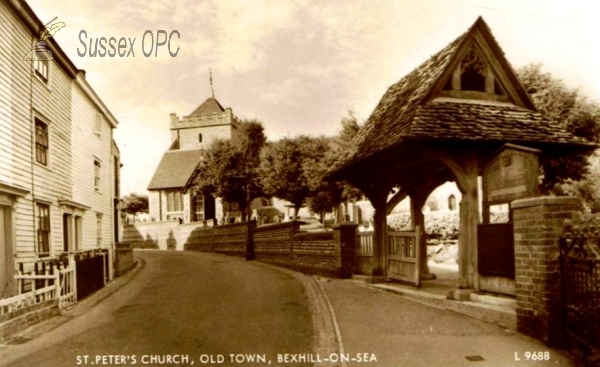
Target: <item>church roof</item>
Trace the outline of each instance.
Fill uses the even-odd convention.
[[[183,188],[192,174],[194,173],[197,166],[200,161],[202,153],[201,150],[175,150],[171,151],[167,151],[163,156],[148,187],[148,190],[155,190],[166,189]]]
[[[392,149],[405,141],[470,141],[565,144],[576,145],[593,145],[583,139],[576,137],[560,128],[557,123],[550,121],[537,111],[485,22],[480,16],[475,23],[463,34],[388,89],[365,124],[359,131],[344,154],[332,168],[329,173],[334,175],[374,155]],[[491,51],[497,62],[498,68],[512,88],[511,97],[515,104],[453,99],[434,99],[436,91],[440,90],[451,75],[452,69],[468,46],[476,42],[484,43]]]
[[[191,115],[201,115],[217,113],[221,113],[225,111],[225,110],[221,105],[214,97],[209,97],[211,98],[206,99],[203,103],[192,112]]]

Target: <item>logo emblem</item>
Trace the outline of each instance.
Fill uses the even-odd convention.
[[[46,48],[46,44],[45,40],[51,37],[59,30],[67,25],[63,22],[56,22],[47,27],[41,35],[39,40],[36,44],[35,48],[26,53],[22,60],[27,61],[45,61],[53,59],[53,55],[51,51]]]

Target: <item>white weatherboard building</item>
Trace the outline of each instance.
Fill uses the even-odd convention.
[[[10,297],[18,292],[15,279],[15,271],[31,269],[36,262],[53,260],[63,254],[92,249],[106,249],[111,255],[114,244],[118,239],[119,213],[118,209],[120,160],[118,149],[113,140],[113,131],[119,123],[86,81],[84,71],[76,68],[53,38],[46,39],[46,49],[51,58],[28,61],[23,58],[34,48],[45,27],[25,1],[21,0],[0,1],[0,31],[3,35],[0,44],[0,202],[0,298]]]

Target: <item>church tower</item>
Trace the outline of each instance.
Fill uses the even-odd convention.
[[[234,116],[231,108],[223,108],[221,104],[214,97],[214,91],[212,96],[206,100],[189,115],[179,119],[176,114],[171,113],[171,145],[170,150],[184,150],[207,149],[215,139],[236,139],[239,123],[236,117]],[[212,75],[211,77],[211,91],[212,89]]]
[[[161,160],[148,187],[149,193],[149,212],[152,219],[158,221],[178,220],[181,224],[193,221],[206,221],[222,216],[222,208],[220,202],[216,202],[212,196],[187,190],[187,184],[198,170],[199,166],[212,142],[216,139],[232,140],[237,139],[240,124],[230,108],[223,108],[214,96],[211,73],[210,81],[211,85],[211,97],[207,99],[190,114],[179,119],[174,112],[170,116],[171,145]]]

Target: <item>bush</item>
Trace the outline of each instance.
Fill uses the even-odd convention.
[[[459,211],[433,211],[424,214],[425,228],[428,238],[432,239],[447,240],[454,240],[458,239],[459,227]],[[400,213],[387,216],[387,223],[391,231],[406,231],[411,230],[411,218],[410,213]],[[508,222],[508,212],[493,212],[490,215],[490,223]]]
[[[434,211],[425,214],[425,230],[428,236],[432,238],[447,239],[454,239],[458,238],[458,229],[459,217],[457,211],[448,212]],[[392,214],[387,217],[387,223],[391,230],[396,231],[406,231],[411,229],[411,219],[409,213],[403,213],[399,214]]]

